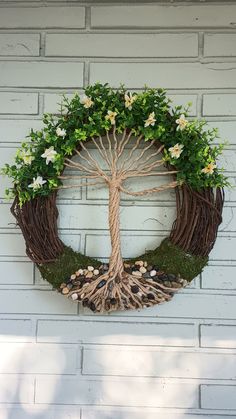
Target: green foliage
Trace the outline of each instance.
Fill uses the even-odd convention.
[[[148,264],[156,265],[162,270],[167,273],[171,273],[177,275],[179,275],[183,278],[189,281],[193,279],[202,272],[203,268],[207,265],[208,261],[208,257],[197,256],[186,253],[180,248],[172,244],[168,238],[163,240],[159,247],[152,251],[147,252],[143,255],[139,256],[138,260],[144,260],[148,262]]]
[[[41,131],[31,131],[28,137],[28,141],[23,143],[15,158],[15,162],[12,166],[7,163],[1,172],[13,179],[14,187],[6,192],[8,196],[18,196],[21,204],[38,196],[46,196],[61,185],[59,177],[63,170],[65,158],[71,156],[81,141],[85,142],[114,128],[120,133],[126,128],[132,130],[135,136],[142,134],[144,141],[156,140],[164,145],[163,157],[167,164],[173,166],[178,170],[177,179],[181,183],[187,183],[195,189],[200,189],[206,187],[222,187],[228,185],[227,179],[219,168],[215,167],[218,156],[222,153],[223,145],[211,145],[217,137],[217,129],[207,130],[205,122],[196,120],[183,122],[184,127],[180,130],[180,124],[175,122],[183,116],[188,119],[188,108],[177,107],[173,108],[163,89],[146,89],[142,92],[130,94],[123,86],[119,89],[115,90],[108,86],[97,83],[86,88],[84,92],[90,103],[85,101],[76,93],[71,101],[64,99],[59,117],[45,114],[43,120],[44,126]],[[182,149],[178,157],[172,155],[169,148],[180,145]],[[48,161],[42,155],[51,148],[56,154]],[[112,119],[107,118],[109,111],[116,112],[115,125],[112,124]],[[155,123],[149,124],[145,123],[152,113]],[[127,106],[127,93],[130,100],[130,107]],[[208,172],[203,173],[203,169],[208,167]]]

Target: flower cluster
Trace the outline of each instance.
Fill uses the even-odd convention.
[[[107,85],[96,84],[86,88],[82,97],[76,94],[71,101],[65,98],[63,104],[63,111],[60,116],[44,114],[44,128],[40,131],[31,131],[29,135],[29,141],[23,143],[15,158],[15,163],[11,166],[7,164],[1,172],[12,178],[14,185],[12,189],[7,192],[19,197],[21,203],[40,195],[45,197],[61,185],[60,176],[64,169],[64,158],[71,156],[81,141],[86,141],[99,135],[103,136],[107,131],[115,129],[118,134],[130,129],[134,135],[142,137],[144,141],[153,140],[164,145],[163,158],[168,166],[174,166],[177,171],[177,180],[181,183],[187,183],[197,190],[206,187],[221,187],[227,184],[227,180],[217,165],[217,157],[222,153],[223,145],[214,146],[210,145],[217,136],[216,130],[207,130],[204,121],[193,121],[188,119],[188,108],[173,107],[164,90],[160,89],[146,89],[140,93],[127,92],[122,86],[119,90],[113,90]]]

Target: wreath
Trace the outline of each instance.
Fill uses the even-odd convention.
[[[44,128],[39,131],[31,131],[26,141],[17,152],[14,165],[6,164],[2,171],[13,180],[13,187],[6,191],[7,197],[15,197],[11,210],[24,236],[27,256],[38,266],[43,278],[50,282],[54,288],[72,300],[80,301],[94,312],[131,309],[138,309],[169,301],[177,290],[185,286],[200,273],[208,261],[208,256],[215,242],[219,225],[222,220],[222,212],[224,197],[223,189],[228,183],[222,169],[218,168],[216,162],[223,149],[223,145],[214,145],[213,141],[217,138],[217,129],[207,129],[205,121],[188,119],[188,107],[172,106],[163,89],[146,89],[140,93],[130,93],[122,86],[117,90],[98,83],[86,88],[82,97],[76,93],[71,101],[64,97],[60,115],[44,114]],[[109,226],[112,251],[108,264],[77,252],[63,243],[58,235],[57,223],[58,213],[56,203],[57,191],[61,189],[94,185],[105,183],[109,191]],[[159,247],[132,260],[122,261],[119,218],[120,194],[140,196],[163,191],[167,189],[174,189],[176,196],[176,217],[169,237],[163,240]],[[130,178],[149,177],[161,176],[165,179],[172,177],[160,186],[133,192],[125,183]],[[99,158],[95,157],[88,145],[89,141],[93,145]],[[124,150],[129,154],[124,159]]]

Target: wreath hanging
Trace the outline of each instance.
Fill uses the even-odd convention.
[[[44,278],[63,294],[96,312],[142,308],[169,301],[177,290],[185,286],[202,271],[208,260],[208,255],[215,242],[219,225],[222,220],[222,211],[224,198],[223,187],[228,185],[227,179],[215,163],[222,152],[223,145],[210,145],[217,136],[217,129],[208,130],[204,121],[188,121],[188,108],[177,107],[173,108],[163,89],[146,89],[141,93],[130,93],[123,87],[116,91],[107,85],[96,84],[86,88],[82,98],[76,93],[71,101],[64,98],[60,116],[44,115],[44,128],[40,131],[30,131],[28,142],[23,143],[16,156],[14,165],[5,165],[2,172],[13,179],[13,188],[6,191],[8,197],[15,197],[11,210],[24,235],[27,256],[36,264]],[[88,186],[104,182],[109,190],[109,228],[112,248],[109,265],[76,252],[62,242],[58,235],[57,222],[58,213],[56,204],[57,192],[60,188]],[[132,260],[123,262],[121,250],[119,218],[120,193],[139,196],[161,191],[174,188],[176,195],[176,218],[169,237],[164,240],[159,247]],[[125,186],[128,179],[160,175],[164,177],[172,176],[172,180],[156,187],[136,192]],[[99,159],[95,158],[87,145],[90,141],[98,153]],[[74,185],[62,184],[67,178],[76,180]],[[124,151],[128,145],[128,157],[124,158]],[[71,168],[71,172],[64,173],[64,168]]]

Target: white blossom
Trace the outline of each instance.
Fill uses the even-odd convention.
[[[47,181],[42,178],[41,176],[37,176],[37,178],[34,177],[32,183],[28,185],[28,187],[34,189],[32,190],[37,190],[41,188]]]
[[[61,127],[57,127],[56,132],[57,136],[59,137],[63,137],[63,139],[66,135],[66,130],[64,129],[59,128]]]
[[[125,102],[125,107],[129,109],[130,110],[132,110],[132,106],[134,102],[137,98],[137,95],[135,95],[133,96],[130,92],[129,94],[125,94],[124,96]]]
[[[209,163],[208,165],[201,170],[201,172],[205,174],[210,175],[214,173],[214,169],[217,167],[216,164],[212,163]]]
[[[185,129],[188,124],[188,122],[185,118],[185,115],[183,114],[181,114],[179,119],[176,120],[176,124],[178,125],[177,130],[181,130],[181,131]]]
[[[115,125],[115,118],[117,114],[117,112],[115,112],[108,110],[107,115],[106,114],[105,119],[110,121],[112,125]]]
[[[184,146],[185,145],[179,144],[178,143],[176,144],[172,147],[171,146],[168,150],[170,151],[171,157],[172,158],[177,158],[175,159],[179,158],[183,150]]]
[[[93,106],[94,104],[94,103],[91,98],[85,95],[80,99],[80,103],[84,105],[85,108],[89,108]]]
[[[47,166],[50,162],[54,162],[55,160],[55,158],[57,154],[57,152],[55,151],[53,146],[51,146],[51,147],[45,150],[44,153],[40,156],[46,159],[46,162]]]
[[[148,117],[145,121],[145,125],[143,126],[147,127],[151,125],[152,126],[154,126],[156,121],[155,117],[155,113],[153,112],[151,113],[150,113]]]
[[[35,160],[35,157],[31,155],[30,151],[22,151],[19,156],[24,162],[27,165],[31,165],[32,161]]]

